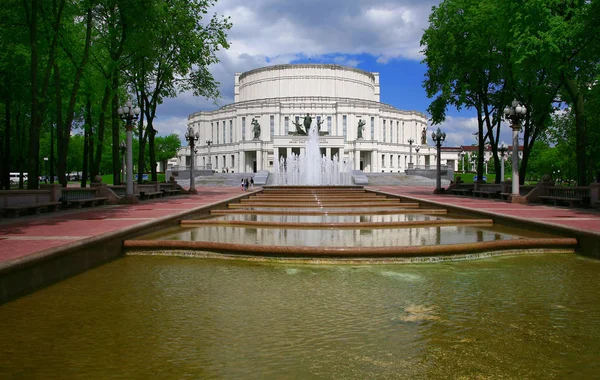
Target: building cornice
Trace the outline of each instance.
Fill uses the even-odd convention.
[[[264,67],[259,68],[247,71],[240,74],[239,79],[242,80],[247,76],[258,73],[268,71],[276,71],[290,69],[295,69],[297,68],[302,69],[307,68],[311,69],[318,68],[347,71],[355,72],[360,74],[368,76],[371,80],[375,81],[375,77],[374,73],[368,72],[360,69],[348,67],[336,64],[282,64],[280,65],[276,65]]]
[[[395,112],[405,114],[413,114],[427,119],[426,115],[418,111],[414,111],[400,110],[390,105],[385,103],[367,100],[350,98],[328,97],[283,97],[279,98],[272,98],[256,99],[228,104],[216,110],[206,111],[200,111],[189,115],[187,119],[191,119],[195,117],[211,115],[221,112],[233,111],[254,106],[268,106],[287,107],[291,103],[302,104],[313,103],[334,104],[338,106],[350,106],[363,105],[370,108],[376,108],[385,111]]]

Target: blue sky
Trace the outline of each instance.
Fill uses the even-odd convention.
[[[291,63],[334,63],[380,73],[381,101],[402,110],[415,110],[425,113],[430,103],[422,86],[427,67],[423,64],[420,43],[423,30],[427,28],[431,7],[439,4],[439,0],[296,0],[292,1],[274,0],[219,0],[209,13],[228,16],[233,26],[227,35],[231,45],[230,49],[218,52],[220,63],[210,67],[211,72],[220,85],[221,97],[215,106],[213,101],[194,97],[191,93],[182,93],[176,98],[167,100],[158,108],[156,124],[159,134],[177,133],[182,137],[185,132],[187,116],[194,112],[214,109],[233,102],[233,82],[235,73],[269,65]],[[446,146],[470,145],[476,143],[473,134],[477,125],[474,111],[449,109],[447,121],[439,126],[447,133]],[[504,127],[500,138],[510,142],[510,130]]]

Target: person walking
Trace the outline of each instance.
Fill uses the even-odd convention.
[[[244,190],[244,184],[245,186],[244,180],[242,177],[241,182],[241,190]]]
[[[254,188],[254,182],[253,178],[254,177],[250,178],[250,188]]]

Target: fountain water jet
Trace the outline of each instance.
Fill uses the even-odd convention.
[[[293,154],[287,158],[281,157],[274,169],[274,185],[286,185],[327,186],[344,185],[352,185],[351,174],[352,170],[351,165],[343,161],[340,161],[337,155],[330,159],[321,154],[319,143],[319,132],[317,127],[309,128],[308,137],[305,147],[305,151],[299,155]]]

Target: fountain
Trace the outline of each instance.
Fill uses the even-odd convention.
[[[281,157],[274,169],[274,184],[281,186],[327,186],[352,185],[351,175],[352,169],[350,164],[340,160],[337,155],[330,159],[321,154],[319,143],[319,132],[318,128],[311,128],[309,123],[307,134],[308,138],[305,147],[305,151],[299,155],[293,154],[289,158]]]

